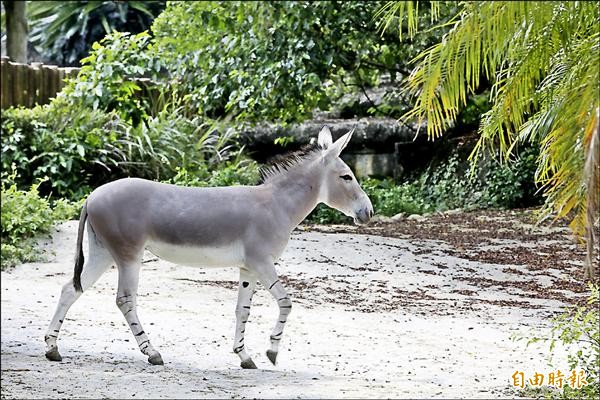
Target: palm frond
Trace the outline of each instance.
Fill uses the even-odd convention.
[[[482,75],[493,83],[490,97],[491,109],[483,115],[479,129],[480,138],[470,158],[474,164],[485,149],[500,153],[507,160],[516,143],[523,141],[538,142],[541,148],[535,180],[543,187],[546,201],[541,215],[572,216],[571,229],[580,237],[587,233],[588,248],[593,241],[594,219],[589,215],[597,216],[597,192],[598,182],[597,131],[600,87],[599,46],[600,29],[598,23],[600,5],[594,2],[549,1],[482,1],[460,3],[459,16],[441,42],[424,51],[412,61],[416,64],[404,91],[415,98],[414,107],[401,118],[405,121],[415,120],[421,125],[426,121],[428,137],[435,139],[454,123],[468,96],[478,88]],[[406,15],[409,36],[413,34],[418,7],[409,8],[412,2],[386,3],[380,11],[383,19],[380,26],[386,29],[393,23],[402,25]]]

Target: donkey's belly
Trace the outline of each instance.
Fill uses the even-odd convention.
[[[148,241],[145,246],[150,252],[163,259],[177,264],[198,267],[239,267],[243,265],[244,257],[243,247],[239,241],[223,246],[215,247],[198,247],[183,245],[175,245],[163,242],[153,241]]]

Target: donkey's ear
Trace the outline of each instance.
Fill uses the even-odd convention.
[[[353,134],[355,129],[353,129],[347,133],[334,142],[328,150],[328,152],[336,157],[338,157],[349,142]]]
[[[330,147],[331,146],[333,142],[331,133],[329,128],[325,125],[324,125],[318,135],[318,144],[322,149],[326,149]]]

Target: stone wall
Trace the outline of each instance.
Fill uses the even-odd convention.
[[[370,117],[355,119],[318,119],[307,121],[301,124],[293,124],[286,126],[266,123],[244,129],[242,133],[242,142],[253,158],[260,162],[266,162],[271,156],[294,150],[308,143],[317,136],[324,124],[330,127],[334,140],[354,128],[355,132],[352,139],[342,157],[351,167],[357,176],[374,176],[379,177],[390,176],[397,177],[403,174],[426,166],[433,156],[442,146],[446,146],[450,137],[445,137],[434,142],[428,141],[425,133],[426,127],[422,126],[420,135],[415,138],[417,126],[411,125],[404,125],[391,118],[377,118]],[[274,143],[275,139],[280,137],[291,137],[293,141],[284,147]]]

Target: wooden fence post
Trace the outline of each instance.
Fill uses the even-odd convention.
[[[35,106],[37,104],[43,104],[41,101],[41,80],[42,82],[41,75],[41,69],[42,63],[32,63],[30,70],[31,74],[30,75],[30,82],[33,88],[31,95],[31,103],[30,101],[31,106]]]
[[[9,57],[1,57],[0,63],[1,75],[0,79],[2,83],[1,86],[1,108],[4,109],[9,107],[13,104],[12,93],[12,75],[9,70]]]
[[[13,105],[18,106],[24,105],[26,101],[26,94],[27,66],[24,64],[8,62],[13,72],[12,74],[13,76],[12,88],[13,98]]]

